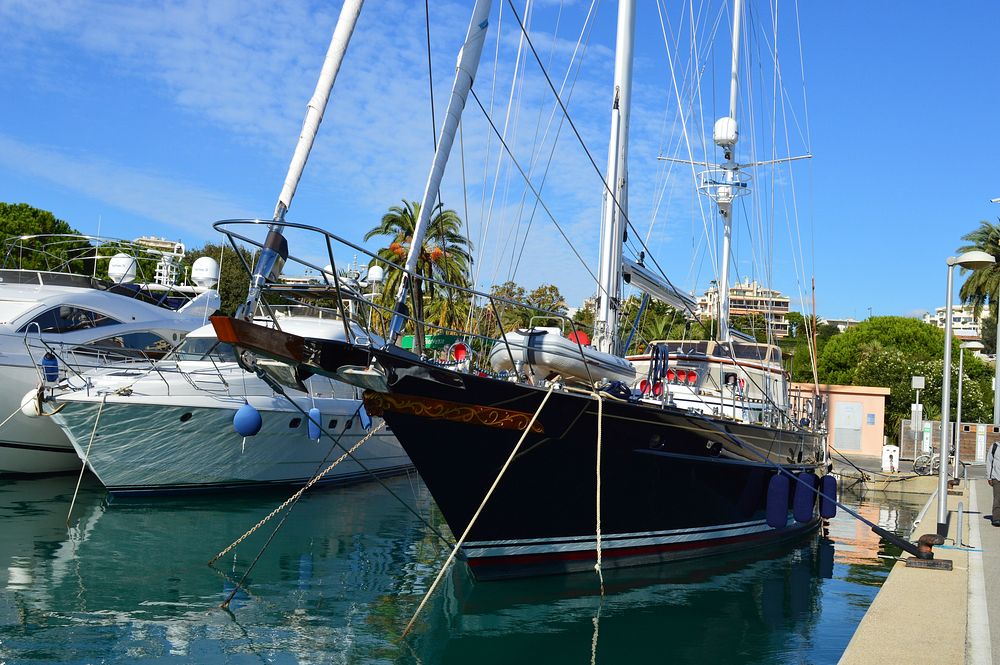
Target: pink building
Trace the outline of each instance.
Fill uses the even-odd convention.
[[[828,400],[827,424],[829,445],[842,453],[849,455],[881,456],[884,437],[885,400],[890,393],[890,388],[878,387],[829,385],[818,385],[819,393]],[[813,395],[814,385],[805,383],[793,383],[789,391],[793,404]]]

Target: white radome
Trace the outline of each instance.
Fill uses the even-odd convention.
[[[108,266],[108,274],[110,279],[117,284],[134,282],[137,266],[135,258],[124,253],[116,253],[110,260]]]
[[[220,276],[220,268],[218,262],[210,256],[203,256],[196,260],[193,265],[191,271],[191,279],[197,286],[207,288],[213,288],[218,284]]]
[[[738,142],[738,125],[735,119],[727,116],[718,119],[714,125],[713,134],[713,139],[716,144],[722,147],[732,147]]]

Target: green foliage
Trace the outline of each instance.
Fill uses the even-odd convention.
[[[469,273],[472,260],[470,253],[471,245],[462,233],[462,221],[454,210],[445,210],[440,204],[433,211],[423,245],[418,254],[416,269],[418,275],[467,288],[470,282]],[[420,203],[403,200],[401,206],[392,206],[377,226],[368,231],[364,237],[366,241],[378,236],[389,237],[389,245],[377,251],[380,258],[401,265],[405,262],[420,213]],[[460,326],[464,317],[468,315],[468,305],[462,305],[468,298],[454,289],[445,289],[434,283],[417,279],[412,282],[410,303],[412,316],[419,321],[425,320],[425,295],[430,301],[438,300],[431,309],[438,325],[452,328]],[[381,263],[386,270],[382,293],[382,306],[391,307],[399,288],[402,272]],[[418,324],[415,352],[422,353],[424,332],[422,324]]]
[[[249,289],[250,277],[239,257],[229,244],[221,244],[207,243],[201,248],[188,251],[183,260],[190,275],[190,270],[196,260],[204,256],[208,256],[220,263],[220,280],[217,288],[220,294],[221,302],[221,311],[228,315],[233,315],[237,307],[245,301]],[[250,252],[244,249],[240,249],[244,259],[253,268],[254,262]]]
[[[80,274],[93,274],[93,260],[84,258],[69,260],[73,257],[83,257],[92,246],[84,240],[55,243],[48,243],[43,240],[24,239],[19,245],[36,250],[18,255],[0,256],[0,263],[3,267],[39,270],[58,270],[74,272]],[[33,207],[25,203],[13,204],[0,202],[0,242],[4,242],[13,237],[48,234],[81,235],[66,222],[55,217],[51,212]]]
[[[997,295],[1000,288],[1000,264],[995,263],[982,268],[973,270],[961,269],[961,274],[969,273],[960,290],[960,297],[964,303],[973,304],[975,313],[978,317],[985,304],[989,303],[991,312],[996,316],[997,310]],[[962,239],[968,242],[957,250],[959,254],[976,250],[986,252],[1000,261],[1000,225],[996,225],[984,220],[977,229],[963,236]]]
[[[996,329],[997,323],[996,316],[991,313],[982,318],[981,340],[984,346],[983,353],[988,355],[992,355],[996,353]]]
[[[900,421],[909,417],[911,403],[915,396],[910,387],[911,376],[925,376],[926,388],[921,394],[925,417],[929,419],[940,419],[944,332],[935,326],[913,319],[898,317],[874,317],[829,340],[819,356],[819,378],[822,383],[889,387],[891,392],[886,402],[885,434],[891,438],[898,436]],[[991,367],[967,352],[964,359],[963,400],[963,420],[984,422],[992,419]],[[953,361],[951,387],[952,419],[957,405],[958,367],[959,348],[957,340],[953,340]]]

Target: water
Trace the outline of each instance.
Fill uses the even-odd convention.
[[[793,547],[666,568],[641,568],[605,573],[606,595],[602,602],[594,575],[582,575],[496,583],[474,583],[461,565],[450,572],[406,640],[400,641],[401,632],[448,553],[431,529],[377,484],[307,492],[270,545],[227,612],[219,607],[272,531],[272,521],[211,569],[206,561],[283,501],[285,494],[108,501],[96,481],[84,481],[70,529],[64,522],[76,479],[63,477],[0,482],[0,663],[508,663],[513,662],[836,663],[893,562],[879,557],[880,540],[844,514],[831,522],[828,537],[811,537]],[[877,494],[844,497],[850,506],[887,529],[907,534],[926,496]],[[445,529],[419,479],[403,477],[387,483],[432,525]]]

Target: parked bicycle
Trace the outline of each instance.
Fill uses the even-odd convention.
[[[937,453],[932,454],[923,454],[917,457],[913,462],[913,471],[919,475],[931,475],[939,472],[940,466],[940,455]]]

